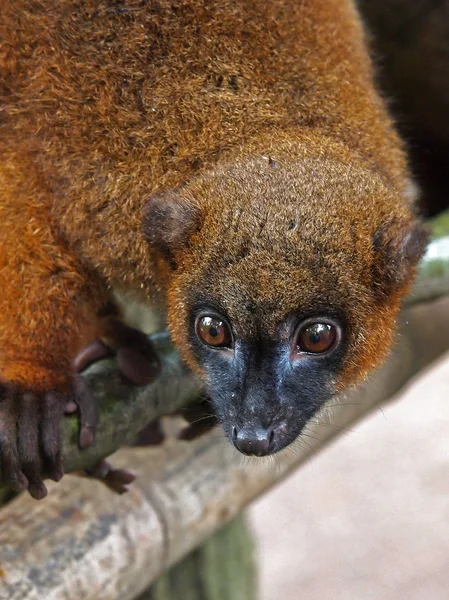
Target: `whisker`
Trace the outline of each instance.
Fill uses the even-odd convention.
[[[333,404],[325,404],[325,408],[330,408],[342,406],[367,406],[367,402],[337,402]]]
[[[292,453],[296,456],[301,456],[305,458],[308,463],[312,463],[312,458],[313,450],[310,444],[305,440],[298,437],[291,445],[286,448],[286,450]]]
[[[382,414],[385,420],[387,420],[387,417],[385,412],[380,405],[377,405],[377,407]]]
[[[193,421],[188,421],[189,425],[193,425],[198,423],[204,420],[216,419],[216,416],[212,414],[208,415],[206,415],[202,416],[197,419]]]
[[[309,438],[313,439],[319,442],[322,442],[322,439],[309,433],[308,433],[304,430],[303,430],[300,435],[301,439],[304,435],[305,436]],[[305,441],[304,439],[303,441]]]
[[[334,424],[323,422],[325,421],[312,420],[311,423],[321,426],[333,429],[341,432],[345,434],[346,435],[353,434],[357,433],[353,430],[345,428],[347,427],[342,427]]]

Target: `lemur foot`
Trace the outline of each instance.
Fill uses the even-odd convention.
[[[178,436],[179,439],[190,441],[199,437],[210,431],[212,429],[217,425],[218,421],[216,417],[211,411],[211,404],[206,400],[188,406],[178,413],[189,423],[186,427],[182,429]]]
[[[133,445],[136,446],[142,446],[140,447],[149,446],[160,445],[164,441],[165,437],[161,427],[161,423],[160,419],[156,419],[156,420],[150,423],[139,433],[137,438]]]
[[[152,382],[160,372],[160,363],[153,344],[144,333],[128,326],[114,317],[106,318],[103,324],[101,338],[96,340],[84,348],[77,356],[74,362],[75,370],[79,372],[83,370],[93,363],[103,358],[116,355],[118,367],[124,376],[136,385],[146,385]]]
[[[130,484],[135,481],[136,477],[135,472],[127,469],[115,469],[106,459],[96,465],[85,470],[85,474],[89,477],[101,480],[107,487],[119,494],[126,493],[129,489]]]
[[[160,363],[153,345],[146,335],[140,331],[127,326],[116,318],[111,317],[105,320],[101,338],[92,342],[79,353],[74,362],[75,369],[79,372],[98,360],[115,355],[119,369],[124,376],[136,385],[145,385],[151,383],[156,377],[160,370]],[[101,480],[111,489],[121,494],[129,490],[129,485],[135,480],[135,472],[125,469],[114,469],[108,461],[104,460],[85,471],[85,475]],[[159,429],[159,423],[149,424],[144,431],[152,432],[152,440],[146,439],[144,445],[161,443],[164,439]],[[70,411],[75,407],[68,405],[65,411]]]
[[[42,500],[47,494],[47,489],[43,481],[44,475],[57,482],[63,477],[62,452],[61,423],[67,404],[79,411],[80,423],[79,443],[81,447],[86,447],[94,441],[97,418],[96,406],[83,380],[76,376],[69,385],[62,389],[51,389],[42,392],[24,388],[12,383],[0,383],[0,427],[1,483],[10,486],[15,492],[27,489],[33,498]]]

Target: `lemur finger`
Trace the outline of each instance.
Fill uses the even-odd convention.
[[[19,415],[18,424],[18,453],[22,471],[28,481],[28,489],[31,495],[36,499],[41,499],[47,495],[47,491],[42,479],[42,463],[40,455],[39,440],[40,400],[33,392],[27,392],[20,395]]]
[[[16,399],[11,391],[7,391],[0,387],[0,443],[1,465],[1,479],[2,483],[9,486],[16,492],[22,491],[28,487],[28,482],[21,470],[17,446],[16,429],[16,416],[15,411],[16,403]]]
[[[74,360],[73,365],[76,372],[81,372],[96,361],[112,356],[113,354],[112,350],[100,340],[95,340],[80,351]]]
[[[132,471],[125,469],[115,469],[108,461],[104,460],[96,465],[85,470],[87,476],[100,480],[112,490],[117,493],[122,494],[129,490],[129,485],[136,479],[136,474]]]
[[[85,448],[93,443],[95,438],[96,428],[98,420],[98,413],[96,404],[84,380],[79,376],[76,381],[76,390],[75,401],[78,407],[80,419],[80,424],[79,443],[81,448]]]
[[[61,395],[56,392],[48,392],[43,399],[43,415],[41,421],[41,439],[42,451],[45,469],[48,474],[49,478],[55,481],[59,481],[63,477],[62,454],[61,421],[63,415],[65,402]]]
[[[104,480],[105,484],[112,490],[119,494],[128,493],[130,484],[134,482],[136,478],[135,472],[125,469],[111,469]]]

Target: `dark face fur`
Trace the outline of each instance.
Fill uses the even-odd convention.
[[[274,336],[267,332],[256,311],[247,315],[243,324],[237,318],[234,322],[226,315],[224,308],[199,303],[192,311],[189,335],[194,352],[203,369],[211,398],[218,416],[228,436],[239,450],[246,454],[265,455],[278,451],[293,441],[310,418],[336,391],[336,378],[341,367],[346,329],[343,318],[335,315],[331,309],[321,311],[308,317],[298,311],[289,314],[276,325]]]
[[[151,200],[147,219],[150,242],[164,254],[174,270],[168,290],[169,321],[173,337],[186,360],[203,378],[217,415],[229,438],[241,452],[260,456],[279,451],[297,438],[307,422],[329,399],[381,362],[390,346],[398,305],[424,247],[425,235],[380,179],[372,173],[337,163],[317,160],[286,167],[269,168],[260,158],[242,167],[215,173],[213,178],[197,181],[182,191],[182,198],[171,192]],[[179,234],[170,245],[164,242],[173,230]]]

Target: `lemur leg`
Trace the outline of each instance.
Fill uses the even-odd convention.
[[[145,385],[151,382],[158,373],[160,366],[154,347],[148,337],[140,331],[126,325],[114,316],[109,316],[100,323],[99,339],[95,340],[82,349],[75,359],[74,364],[76,370],[80,372],[96,361],[116,355],[118,365],[123,375],[137,385]],[[185,440],[192,440],[211,430],[217,423],[217,419],[211,412],[210,404],[207,400],[182,409],[177,413],[187,421],[188,425],[179,433],[179,438]],[[132,470],[124,469],[115,469],[108,461],[104,460],[84,471],[84,475],[100,480],[114,491],[121,494],[129,490],[129,485],[135,480],[136,475]],[[145,426],[135,441],[136,446],[158,445],[164,441],[164,437],[159,418]],[[77,409],[74,405],[69,407],[69,411]]]
[[[151,383],[160,371],[160,363],[153,345],[146,335],[140,331],[126,325],[118,318],[114,316],[107,316],[100,323],[99,339],[95,340],[82,349],[75,359],[74,364],[76,371],[81,372],[91,364],[106,357],[116,355],[118,366],[124,376],[137,385],[145,385]],[[133,470],[114,468],[106,459],[84,471],[85,475],[100,480],[111,489],[120,494],[126,492],[136,476]],[[144,445],[155,445],[161,443],[164,439],[158,419],[144,429],[145,433],[151,432],[151,435],[146,435]],[[68,409],[77,409],[73,406]]]
[[[102,319],[100,326],[99,338],[87,345],[76,357],[74,363],[75,371],[80,372],[92,363],[108,356],[116,355],[118,367],[124,376],[137,385],[147,385],[158,375],[160,368],[160,363],[153,345],[146,334],[126,325],[116,316],[108,316]]]
[[[96,408],[83,380],[74,372],[72,361],[77,352],[94,334],[99,308],[104,300],[102,285],[86,272],[58,237],[52,225],[47,199],[37,193],[35,198],[12,197],[7,180],[0,192],[0,442],[1,482],[17,490],[27,488],[32,496],[38,500],[48,493],[42,479],[45,474],[57,482],[63,475],[60,424],[66,404],[71,401],[78,407],[80,419],[80,446],[86,446],[93,442],[97,418]]]
[[[123,374],[136,385],[144,385],[150,383],[154,378],[159,368],[159,364],[153,347],[147,336],[140,331],[126,325],[114,316],[109,316],[103,323],[100,338],[91,343],[79,353],[75,360],[75,367],[79,372],[92,363],[103,358],[116,354],[118,366]],[[216,426],[218,421],[212,411],[209,401],[205,400],[182,409],[177,414],[185,419],[188,424],[179,434],[179,438],[185,440],[192,440],[206,433]],[[165,438],[158,419],[144,427],[136,440],[135,445],[144,446],[160,444]]]

